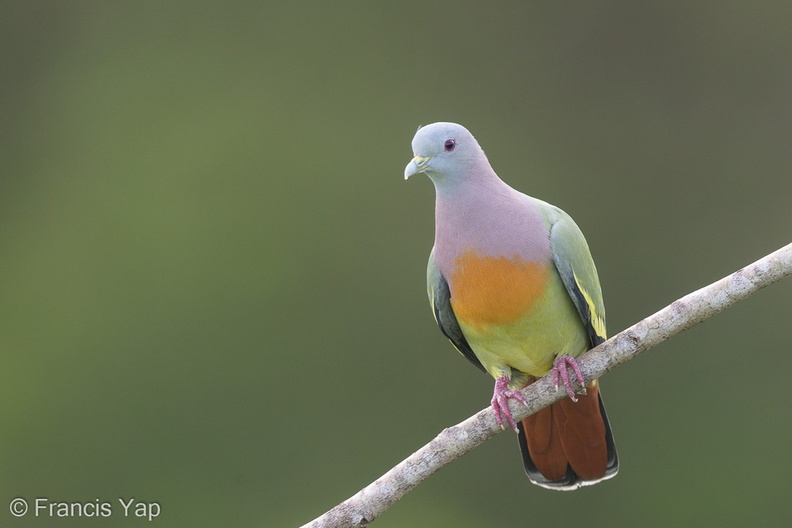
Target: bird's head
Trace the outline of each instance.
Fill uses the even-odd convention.
[[[476,162],[482,159],[486,162],[486,157],[473,135],[463,126],[455,123],[445,122],[437,122],[418,129],[412,141],[412,145],[414,156],[405,169],[405,180],[416,173],[424,173],[435,181],[463,177]]]

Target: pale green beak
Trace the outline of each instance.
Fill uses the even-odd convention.
[[[425,157],[416,155],[405,168],[404,176],[406,181],[410,176],[418,173],[425,172],[431,157]]]

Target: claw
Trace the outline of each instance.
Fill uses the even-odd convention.
[[[505,428],[503,420],[505,418],[509,426],[517,432],[518,430],[515,422],[508,407],[508,400],[511,398],[515,399],[527,407],[528,404],[519,392],[519,391],[508,389],[509,378],[505,376],[496,379],[493,396],[491,403],[496,421],[502,429]]]
[[[559,378],[563,383],[568,396],[572,401],[577,402],[578,400],[575,396],[572,382],[569,376],[568,367],[572,369],[578,381],[582,387],[582,394],[586,395],[585,382],[584,377],[576,360],[570,356],[566,355],[562,355],[555,359],[552,370],[553,382],[556,390],[559,390]]]

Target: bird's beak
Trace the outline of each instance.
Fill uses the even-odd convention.
[[[404,176],[406,181],[410,176],[419,173],[424,172],[427,168],[430,157],[425,157],[418,155],[416,155],[405,168]]]

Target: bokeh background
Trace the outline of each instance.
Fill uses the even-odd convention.
[[[142,526],[148,521],[124,517],[118,497],[161,504],[157,526],[300,526],[368,484],[442,430],[488,405],[493,382],[457,355],[435,327],[425,295],[424,270],[433,235],[433,188],[426,177],[402,181],[416,127],[441,119],[462,122],[476,134],[499,174],[514,187],[565,208],[585,231],[601,273],[611,333],[789,242],[792,237],[792,9],[787,1],[415,2],[4,1],[0,30],[0,519],[1,526]],[[528,484],[513,434],[502,434],[430,478],[376,521],[378,527],[449,526],[468,528],[574,523],[589,526],[778,526],[788,521],[792,443],[789,389],[792,282],[787,279],[606,375],[602,383],[623,466],[617,479],[573,493],[553,493]],[[7,506],[14,498],[114,503],[107,519],[12,517]]]

